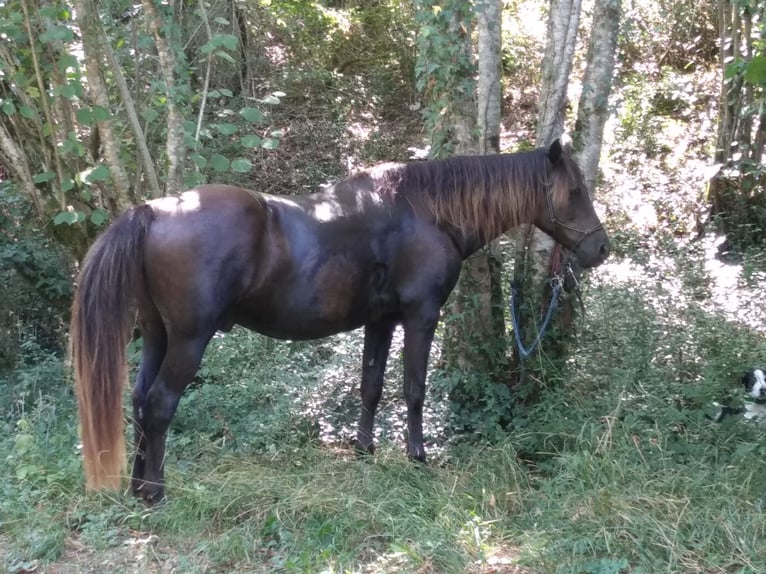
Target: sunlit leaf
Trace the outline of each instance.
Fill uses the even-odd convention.
[[[262,143],[262,147],[265,149],[273,150],[278,148],[280,144],[280,140],[279,139],[271,138],[265,138]]]
[[[766,56],[759,55],[754,57],[746,64],[744,74],[744,80],[752,84],[761,85],[766,84]]]

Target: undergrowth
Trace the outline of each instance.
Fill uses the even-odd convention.
[[[74,402],[69,375],[59,358],[28,342],[21,367],[0,381],[3,395],[0,483],[0,539],[5,569],[15,573],[55,563],[57,572],[86,571],[107,558],[122,571],[143,567],[190,572],[498,572],[549,573],[760,572],[766,568],[763,515],[766,490],[766,447],[760,429],[737,418],[713,423],[714,403],[735,404],[742,399],[736,383],[742,370],[763,360],[766,348],[758,330],[731,317],[709,297],[716,290],[701,248],[692,247],[664,260],[647,258],[640,273],[620,273],[632,260],[616,260],[591,277],[589,305],[570,363],[562,372],[548,372],[538,402],[518,411],[511,434],[493,446],[471,439],[449,444],[440,425],[445,413],[431,396],[426,426],[431,438],[432,461],[426,467],[408,462],[403,453],[404,404],[401,395],[401,358],[393,352],[378,430],[380,446],[375,456],[359,458],[347,447],[355,426],[361,334],[351,333],[313,344],[276,342],[241,330],[214,339],[198,378],[184,396],[169,439],[167,504],[151,510],[126,495],[85,495],[80,467]],[[760,272],[757,266],[748,274],[739,266],[741,287]]]

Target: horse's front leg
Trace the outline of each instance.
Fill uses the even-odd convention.
[[[374,438],[373,427],[375,414],[382,392],[385,370],[395,324],[388,322],[365,325],[365,332],[361,384],[362,407],[357,434],[356,448],[363,452],[374,453]]]
[[[148,392],[142,418],[143,460],[141,464],[137,463],[136,468],[143,466],[143,475],[139,478],[134,477],[134,489],[139,491],[146,502],[152,504],[164,499],[164,461],[167,430],[174,415],[181,396],[185,388],[191,381],[198,368],[207,341],[187,340],[185,341],[169,341],[167,351],[157,377]]]
[[[422,412],[425,395],[425,383],[428,359],[433,338],[439,316],[439,308],[422,310],[410,316],[403,322],[404,334],[404,393],[407,406],[407,415],[408,433],[407,452],[409,457],[425,463],[426,457],[423,441],[422,422]]]

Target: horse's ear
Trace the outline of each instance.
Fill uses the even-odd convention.
[[[562,145],[560,139],[556,139],[550,146],[548,153],[548,158],[552,165],[557,166],[562,162],[563,152]]]

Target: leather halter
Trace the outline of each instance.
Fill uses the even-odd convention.
[[[603,224],[600,222],[596,225],[584,231],[560,221],[555,215],[551,194],[550,191],[546,194],[546,199],[550,222],[559,227],[581,234],[581,237],[569,251],[574,251],[574,249],[578,247],[583,240],[593,233],[603,229]]]

